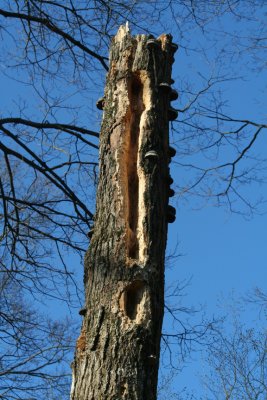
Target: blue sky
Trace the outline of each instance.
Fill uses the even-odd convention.
[[[230,302],[233,295],[237,300],[243,297],[257,286],[266,291],[267,273],[267,249],[266,245],[267,219],[265,201],[261,203],[257,213],[250,215],[246,214],[242,216],[231,212],[227,207],[212,207],[212,202],[200,203],[197,199],[178,197],[176,198],[177,216],[176,222],[170,227],[169,232],[168,249],[173,248],[179,242],[179,252],[183,255],[177,259],[176,264],[167,274],[167,282],[176,279],[180,280],[192,278],[186,290],[185,305],[203,306],[209,316],[228,313],[221,306]],[[227,41],[227,36],[214,47],[210,46],[208,52],[210,58],[214,63],[215,54],[218,53],[222,72],[227,71],[240,78],[219,85],[226,105],[225,110],[232,118],[249,119],[264,123],[266,119],[266,72],[264,68],[257,69],[253,62],[251,53],[241,55],[233,54],[237,61],[230,65],[228,58],[224,58],[220,50]],[[176,79],[176,84],[179,89],[179,78],[188,77],[189,68],[193,83],[198,81],[197,73],[203,71],[206,75],[215,65],[207,61],[206,55],[190,53],[180,49],[176,56],[173,73]],[[186,386],[193,391],[197,398],[206,394],[201,384],[200,375],[206,367],[201,360],[201,353],[195,353],[192,360],[187,363],[182,373],[176,377],[174,387],[179,391]],[[267,188],[263,183],[259,185],[253,183],[245,188],[244,192],[252,201],[261,196],[266,199]],[[239,24],[231,18],[225,18],[222,28],[232,33],[238,29],[241,36],[246,29],[246,23]],[[266,158],[266,145],[265,132],[252,150],[252,154]],[[249,326],[254,326],[254,315],[248,307],[243,316],[245,322]],[[201,42],[201,34],[192,32],[191,43],[196,44],[198,40],[202,45],[206,46],[205,40]],[[183,179],[179,170],[173,166],[173,176],[175,181]],[[225,148],[221,157],[227,160],[231,160],[231,152]],[[209,29],[217,30],[221,27],[214,22]],[[188,175],[190,179],[190,169]]]
[[[206,311],[207,315],[216,315],[220,310],[218,305],[220,297],[229,298],[232,291],[241,297],[256,286],[266,289],[266,271],[267,249],[266,245],[267,217],[263,203],[258,214],[251,216],[234,214],[224,207],[214,207],[208,202],[200,205],[197,199],[176,196],[173,202],[177,209],[177,217],[175,223],[169,226],[169,235],[167,253],[172,251],[178,242],[178,253],[183,254],[175,262],[174,266],[166,271],[166,285],[175,280],[182,281],[192,278],[190,284],[186,289],[185,304],[191,306],[204,306]],[[240,79],[224,83],[221,87],[224,98],[228,102],[227,109],[232,116],[242,118],[254,118],[261,122],[266,120],[266,70],[248,70],[251,55],[240,57],[240,64],[225,65],[223,58],[219,59],[220,71],[228,71],[232,68],[233,75],[240,75]],[[200,87],[203,81],[199,76],[199,71],[207,76],[214,68],[214,64],[208,62],[205,53],[187,52],[181,48],[176,54],[176,61],[174,65],[173,75],[176,80],[175,88],[179,89],[181,85],[180,81],[186,79]],[[200,380],[193,375],[203,368],[199,356],[195,355],[195,361],[187,364],[185,371],[178,375],[174,385],[175,389],[179,390],[187,385],[194,390],[197,397],[203,394],[201,387]],[[0,82],[2,90],[0,101],[1,108],[12,109],[14,98],[29,96],[30,89],[24,86],[18,86],[0,73]],[[266,156],[265,133],[254,148],[252,152]],[[254,200],[258,195],[259,186],[253,184],[245,189],[245,193]],[[204,43],[208,48],[207,53],[212,61],[217,53],[222,57],[220,49]],[[196,28],[191,34],[191,45],[196,46],[201,39],[199,32]],[[223,20],[224,27],[232,31],[236,29],[234,19]],[[173,166],[172,173],[175,184],[182,179],[180,170]],[[93,97],[96,98],[103,93],[103,88],[100,84],[93,92]],[[99,119],[100,113],[94,112],[87,120]],[[267,186],[261,185],[260,189],[262,194],[267,198]],[[85,108],[89,113],[95,101],[90,99],[90,103]],[[187,96],[182,96],[176,106],[181,107]],[[249,325],[252,316],[248,311],[246,318]],[[227,148],[224,157],[229,158],[231,154]],[[216,22],[210,29],[217,29]],[[0,72],[5,71],[4,67],[0,65]],[[175,42],[175,28],[173,33]],[[218,46],[223,47],[223,42]]]
[[[208,316],[225,315],[225,311],[221,306],[225,301],[225,307],[233,294],[237,299],[243,297],[255,287],[266,288],[266,270],[267,250],[266,246],[267,216],[257,216],[248,221],[239,216],[226,214],[222,209],[210,208],[196,211],[182,209],[178,211],[176,223],[170,230],[169,245],[173,242],[173,238],[178,237],[180,245],[179,250],[183,255],[177,261],[175,267],[167,274],[168,280],[179,279],[187,279],[193,277],[185,291],[186,295],[184,299],[184,305],[192,305],[197,308],[203,306]],[[199,377],[202,371],[203,365],[200,360],[200,353],[192,355],[193,361],[187,362],[186,367],[176,379],[175,387],[182,389],[186,385],[193,390],[197,396],[204,394]],[[248,308],[244,318],[249,326],[254,326],[253,315]]]
[[[266,216],[256,216],[248,221],[239,216],[225,214],[221,209],[199,210],[201,211],[179,210],[176,229],[181,237],[180,245],[181,251],[184,255],[179,261],[182,271],[192,274],[193,278],[191,292],[200,303],[206,303],[208,308],[212,312],[216,312],[216,297],[221,293],[226,294],[233,289],[242,293],[257,285],[264,284],[266,277],[266,261],[267,249],[265,244],[267,231]]]

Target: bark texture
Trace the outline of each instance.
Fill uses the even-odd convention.
[[[168,135],[171,68],[175,48],[169,35],[164,35],[153,41],[151,36],[141,35],[132,38],[127,25],[120,28],[111,45],[110,58],[110,67],[107,79],[104,98],[104,111],[100,142],[100,170],[94,230],[86,257],[84,279],[86,298],[84,318],[73,364],[72,400],[156,400],[156,394],[164,300],[164,261],[167,232],[167,219],[169,184],[169,139]]]

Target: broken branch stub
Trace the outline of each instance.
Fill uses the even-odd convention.
[[[144,35],[131,36],[127,26],[122,26],[113,40],[110,51],[110,67],[107,78],[103,106],[104,111],[100,139],[100,171],[94,227],[94,233],[86,256],[84,281],[86,294],[86,310],[82,330],[86,337],[85,344],[77,349],[73,366],[72,400],[103,399],[131,399],[142,400],[156,398],[157,376],[160,340],[164,300],[164,263],[167,232],[167,224],[170,219],[168,201],[170,194],[169,161],[170,157],[169,140],[169,127],[171,92],[171,66],[175,47],[170,35],[162,35],[157,39]],[[101,309],[101,318],[97,318]]]

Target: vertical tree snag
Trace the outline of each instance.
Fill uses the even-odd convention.
[[[107,79],[103,102],[104,113],[101,131],[100,148],[100,172],[97,196],[97,208],[90,246],[85,259],[85,278],[86,303],[81,334],[78,340],[73,369],[72,400],[91,400],[112,399],[151,400],[156,399],[157,378],[164,299],[164,261],[168,222],[173,218],[172,210],[168,207],[170,154],[168,132],[169,121],[177,116],[176,111],[170,107],[173,92],[171,88],[171,67],[176,46],[172,44],[170,35],[163,35],[157,39],[145,35],[131,36],[127,25],[120,28],[112,43],[110,53],[110,67]]]

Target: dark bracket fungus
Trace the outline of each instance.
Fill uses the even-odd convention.
[[[177,91],[171,87],[171,85],[165,82],[163,82],[158,85],[158,86],[161,91],[167,94],[169,94],[170,101],[174,101],[178,99],[179,96]],[[173,80],[172,82],[174,82]]]
[[[178,99],[179,96],[177,91],[176,90],[172,88],[171,90],[170,97],[170,101],[174,101]]]
[[[155,39],[149,39],[146,44],[147,44],[147,47],[151,49],[155,47],[159,47],[160,45],[160,43]]]
[[[166,83],[167,82],[163,82],[158,85],[160,90],[163,91],[164,91],[164,92],[169,94],[171,92],[172,88],[171,88],[170,84]]]
[[[87,309],[88,308],[83,308],[79,310],[79,315],[84,316],[86,315]]]
[[[168,116],[170,121],[175,121],[173,120],[177,119],[178,115],[178,111],[172,107],[170,105],[168,112]]]
[[[173,189],[169,188],[168,193],[168,197],[173,197],[175,195],[175,191]]]
[[[100,110],[103,110],[104,106],[104,98],[99,98],[101,99],[98,99],[96,103],[96,107]]]
[[[171,47],[174,54],[178,49],[178,45],[175,43],[171,43]]]
[[[148,356],[148,359],[151,364],[154,364],[155,363],[157,359],[155,355],[152,354]]]
[[[168,223],[173,223],[175,221],[176,217],[176,209],[172,206],[168,205],[167,212],[167,219]]]
[[[172,185],[174,182],[173,178],[170,176],[168,176],[167,181],[168,185]]]
[[[176,154],[176,149],[170,146],[169,149],[169,157],[173,158]]]
[[[92,228],[88,233],[87,235],[89,239],[90,238],[91,239],[94,233],[94,228]]]
[[[149,158],[152,159],[158,159],[159,157],[158,153],[156,151],[152,150],[148,151],[145,155],[145,159]]]

